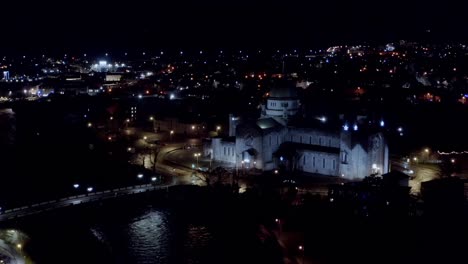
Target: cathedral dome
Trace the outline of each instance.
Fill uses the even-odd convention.
[[[278,83],[270,92],[270,97],[273,98],[297,98],[298,96],[297,88],[292,85],[291,83],[287,82],[281,82],[283,83]]]
[[[299,109],[300,102],[297,89],[292,82],[286,80],[281,80],[271,89],[269,97],[267,99],[262,111],[262,117],[269,118],[273,118],[281,124],[285,125],[290,117],[296,115]]]

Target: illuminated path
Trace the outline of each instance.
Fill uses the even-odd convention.
[[[158,190],[166,190],[174,184],[166,185],[159,185],[146,184],[140,185],[119,188],[98,192],[92,192],[85,194],[63,198],[62,199],[52,200],[27,206],[7,210],[0,214],[0,221],[10,220],[19,218],[44,212],[66,207],[108,199],[116,198],[117,197],[135,194]]]

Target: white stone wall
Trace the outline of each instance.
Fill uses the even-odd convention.
[[[235,163],[236,161],[236,146],[234,142],[229,142],[223,141],[219,138],[216,138],[212,140],[212,154],[213,160],[218,161],[230,163]]]
[[[305,151],[300,154],[296,164],[297,169],[307,172],[334,176],[338,176],[339,168],[340,164],[339,155],[337,154],[321,152],[309,151]]]
[[[316,130],[308,130],[291,128],[285,136],[284,141],[291,142],[306,144],[311,145],[318,145],[322,146],[340,148],[340,139],[339,134],[333,135],[335,134],[329,134],[325,132]]]
[[[369,151],[369,163],[372,169],[372,173],[384,174],[388,172],[388,146],[384,137],[382,133],[378,133],[369,136],[369,143],[368,141],[369,148],[368,153]]]
[[[265,112],[266,116],[275,117],[283,117],[292,116],[296,114],[298,110],[299,106],[299,100],[295,99],[268,99],[265,108]]]
[[[355,144],[358,142],[353,142],[354,138],[353,140],[353,131],[342,131],[340,137],[341,137],[340,150],[340,162],[339,175],[345,178],[350,179],[364,178],[372,173],[372,166],[369,162],[369,158],[367,152],[361,144]]]
[[[256,162],[255,167],[261,169],[263,168],[264,162],[263,140],[263,136],[257,135],[251,138],[237,137],[235,142],[237,157],[237,166],[240,168],[242,165],[242,161],[244,157],[243,155],[248,155],[243,153],[248,151],[249,149],[253,149],[257,152],[257,156],[250,160],[250,167],[254,167],[254,162]]]
[[[273,162],[274,158],[273,159],[273,154],[277,151],[279,147],[284,141],[285,130],[281,130],[279,131],[271,132],[267,134],[263,137],[263,158],[265,163],[268,163]]]

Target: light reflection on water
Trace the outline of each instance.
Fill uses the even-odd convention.
[[[228,220],[221,218],[214,220],[212,215],[207,216],[205,211],[163,207],[155,207],[151,205],[121,204],[116,203],[107,205],[88,208],[73,208],[68,211],[59,211],[39,216],[28,218],[20,226],[30,238],[27,250],[35,264],[75,263],[124,264],[142,263],[172,264],[187,263],[191,264],[214,263],[240,263],[237,259],[243,259],[251,254],[252,250],[247,245],[251,238],[245,239],[243,225],[238,222],[234,225]],[[240,244],[234,243],[241,238],[245,243]],[[63,256],[70,256],[64,263]]]
[[[125,221],[119,221],[117,224],[106,221],[100,223],[90,228],[90,231],[96,239],[109,250],[115,263],[140,263],[144,264],[148,263],[202,263],[203,256],[203,252],[207,252],[213,237],[207,227],[203,226],[190,224],[186,225],[179,222],[174,223],[174,218],[169,211],[161,210],[150,208],[140,214]]]
[[[150,210],[141,217],[130,223],[126,232],[128,233],[129,241],[129,251],[134,257],[137,263],[168,263],[167,255],[168,255],[171,232],[168,222],[168,215],[165,213],[160,211]]]

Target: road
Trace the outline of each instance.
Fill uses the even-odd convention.
[[[410,176],[409,186],[411,187],[410,193],[416,195],[420,194],[421,186],[422,182],[428,181],[439,178],[440,172],[440,167],[436,164],[424,164],[413,161],[408,161],[402,158],[396,158],[392,160],[392,170],[400,171]]]
[[[119,188],[98,192],[90,192],[90,193],[53,200],[12,209],[4,211],[0,216],[0,221],[9,220],[23,217],[61,208],[71,206],[114,198],[122,196],[141,193],[150,191],[167,189],[174,184],[160,185],[144,184],[146,185],[139,185]]]

